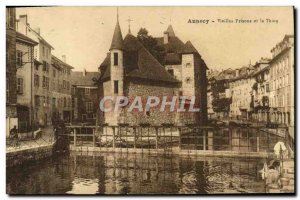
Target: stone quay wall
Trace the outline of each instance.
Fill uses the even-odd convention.
[[[50,145],[41,146],[33,148],[25,149],[18,150],[9,152],[6,153],[6,167],[11,167],[22,164],[25,162],[32,161],[34,161],[46,158],[52,156],[54,144],[48,144]]]

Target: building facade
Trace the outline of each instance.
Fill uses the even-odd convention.
[[[17,31],[36,42],[38,43],[34,48],[33,58],[34,56],[33,69],[33,78],[32,76],[33,84],[32,91],[33,99],[32,103],[33,111],[33,122],[35,126],[44,126],[51,125],[54,119],[62,119],[68,122],[71,120],[71,111],[72,107],[71,98],[71,84],[70,77],[73,67],[67,64],[64,56],[61,60],[51,54],[53,49],[54,49],[51,44],[46,41],[42,36],[39,28],[32,29],[28,21],[27,15],[20,15],[17,25]]]
[[[50,74],[51,72],[51,84],[52,98],[51,102],[52,114],[52,121],[54,121],[58,119],[64,120],[64,122],[71,122],[72,120],[72,98],[71,93],[72,89],[71,80],[71,75],[73,67],[68,64],[67,64],[65,55],[60,59],[52,55],[51,65],[52,67]]]
[[[17,111],[17,101],[16,82],[17,84],[16,77],[16,71],[17,73],[16,64],[16,12],[15,8],[6,8],[6,133],[7,137],[9,134],[9,130],[14,126],[18,126]]]
[[[270,89],[270,83],[269,64],[270,60],[268,59],[261,59],[260,61],[256,63],[253,67],[255,70],[253,74],[253,75],[255,82],[252,87],[251,107],[253,107],[252,119],[259,122],[263,122],[267,123],[270,122],[270,107],[269,103]]]
[[[18,32],[30,38],[38,43],[34,49],[34,56],[35,62],[34,60],[33,80],[34,78],[33,90],[32,92],[34,96],[33,99],[33,122],[36,126],[40,125],[41,126],[46,126],[51,124],[51,115],[52,111],[50,102],[52,97],[51,87],[50,83],[51,75],[50,70],[51,72],[51,52],[54,48],[41,36],[39,28],[34,29],[29,26],[27,15],[20,15],[17,26]]]
[[[285,124],[288,126],[290,134],[294,137],[294,108],[295,110],[294,103],[294,48],[294,35],[286,35],[281,42],[278,43],[271,51],[272,55],[272,59],[270,63],[270,83],[271,87],[270,96],[270,105],[271,109],[270,111],[271,115],[270,118],[272,122],[281,124]]]
[[[230,90],[232,101],[230,105],[230,116],[232,119],[243,120],[247,120],[251,119],[251,116],[253,109],[251,105],[252,88],[254,83],[255,83],[255,79],[253,78],[252,73],[254,72],[254,68],[251,66],[247,66],[237,70],[236,77],[230,81]]]
[[[16,48],[16,55],[17,77],[16,81],[17,85],[17,100],[18,106],[17,108],[18,112],[18,116],[19,132],[26,132],[30,130],[32,126],[33,116],[33,103],[32,105],[34,94],[33,96],[34,74],[34,48],[38,43],[26,36],[18,32],[17,31]]]
[[[88,72],[85,70],[82,72],[75,71],[71,73],[72,97],[72,105],[73,109],[72,118],[73,118],[72,123],[86,123],[95,124],[97,119],[97,114],[99,107],[98,88],[96,80],[98,80],[99,76],[99,72]]]

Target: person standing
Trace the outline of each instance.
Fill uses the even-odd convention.
[[[12,141],[12,146],[15,147],[18,145],[18,131],[15,125],[10,131],[10,138]]]

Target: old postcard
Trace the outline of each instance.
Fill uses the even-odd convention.
[[[55,7],[6,7],[6,192],[10,195],[39,194],[56,195],[80,194],[91,195],[99,194],[112,195],[195,194],[295,194],[295,172],[294,166],[295,136],[294,11],[293,7],[116,7]]]

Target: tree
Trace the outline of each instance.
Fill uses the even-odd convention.
[[[163,64],[165,55],[166,54],[165,50],[163,46],[158,44],[157,40],[150,35],[148,33],[147,29],[143,28],[141,28],[137,34],[137,37],[138,39],[149,52],[162,64]]]

